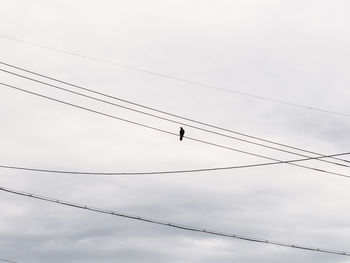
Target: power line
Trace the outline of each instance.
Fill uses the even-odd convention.
[[[36,172],[52,173],[63,174],[90,175],[101,175],[114,176],[149,175],[172,174],[189,173],[200,172],[204,172],[224,170],[228,170],[248,168],[267,166],[274,165],[292,163],[318,159],[322,158],[326,158],[334,156],[338,156],[349,155],[350,152],[345,153],[335,154],[323,157],[312,157],[301,159],[297,159],[285,161],[262,163],[244,165],[230,166],[225,167],[203,168],[199,169],[177,170],[158,171],[138,172],[105,172],[77,171],[57,170],[37,168],[30,167],[26,167],[7,165],[0,164],[0,168],[18,170]],[[350,178],[350,176],[345,176],[346,178]]]
[[[77,95],[91,99],[128,110],[167,121],[175,123],[203,131],[232,139],[241,141],[252,144],[271,149],[295,155],[303,157],[310,157],[310,156],[290,151],[259,143],[254,142],[240,138],[235,137],[225,134],[209,130],[185,123],[145,112],[97,98],[67,89],[58,86],[9,71],[0,68],[0,71],[32,81]],[[180,116],[142,105],[123,99],[112,96],[86,88],[54,78],[41,74],[25,69],[6,63],[0,61],[0,65],[1,64],[32,74],[64,84],[81,89],[82,90],[117,100],[153,111],[196,123],[225,131],[258,140],[289,148],[292,149],[314,154],[321,156],[325,156],[325,155],[310,151],[299,148],[286,145],[279,143],[273,142],[268,140],[222,128]],[[332,162],[327,160],[320,159],[319,161],[330,163],[341,166],[345,167],[349,167],[348,165],[342,164],[336,162]],[[347,160],[331,157],[332,159],[341,160],[339,161],[350,162]]]
[[[186,125],[188,127],[196,129],[217,135],[244,142],[255,145],[287,153],[303,157],[309,157],[309,156],[302,154],[290,151],[259,143],[254,142],[240,138],[235,137],[221,133],[212,131],[207,129],[205,129],[195,126],[181,122],[176,121],[166,118],[145,112],[114,103],[94,97],[70,90],[45,82],[35,79],[19,74],[9,71],[0,68],[0,71],[19,77],[35,82],[57,89],[90,99],[101,102],[118,107],[132,111],[142,114],[160,119],[174,123],[182,125]],[[315,159],[317,160],[345,167],[350,167],[347,165],[318,158]]]
[[[161,129],[148,125],[129,120],[112,115],[88,108],[71,103],[60,100],[47,96],[37,93],[20,88],[4,83],[0,83],[2,85],[12,89],[43,98],[56,102],[87,111],[93,113],[103,116],[126,122],[132,124],[146,128],[158,131],[164,133],[178,137],[178,134]],[[277,159],[258,154],[253,153],[241,150],[226,146],[198,139],[190,137],[186,137],[187,140],[195,141],[220,148],[229,150],[256,157],[266,159],[272,161],[282,162],[282,160]],[[294,163],[287,163],[287,164],[315,171],[329,174],[348,178],[350,176],[339,173],[333,172],[327,170],[316,168]]]
[[[39,44],[10,37],[2,35],[0,35],[0,38],[6,39],[18,42],[25,44],[42,48],[60,53],[62,53],[82,58],[102,63],[120,67],[126,69],[130,70],[144,73],[163,78],[170,79],[193,85],[199,86],[222,91],[226,92],[240,95],[266,101],[277,103],[300,108],[315,111],[346,117],[350,117],[350,114],[333,111],[324,109],[290,102],[272,98],[256,95],[240,91],[223,88],[217,86],[211,85],[204,83],[186,79],[177,77],[170,75],[160,73],[136,67],[110,61],[76,53],[59,49],[54,48]]]
[[[298,245],[264,239],[236,234],[201,228],[179,224],[178,223],[166,222],[161,220],[148,218],[140,216],[127,214],[122,212],[104,209],[66,201],[54,198],[16,190],[3,187],[0,187],[0,191],[22,196],[36,199],[57,204],[90,211],[129,219],[170,227],[182,230],[203,233],[217,236],[237,239],[247,241],[266,244],[310,251],[319,252],[344,256],[350,256],[349,252],[338,251],[329,249],[319,248],[308,246]]]

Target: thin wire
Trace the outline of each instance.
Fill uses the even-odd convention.
[[[132,105],[140,107],[170,116],[193,122],[199,124],[203,125],[235,134],[262,141],[285,147],[292,149],[301,151],[321,156],[326,156],[326,155],[279,143],[257,137],[234,131],[219,127],[209,124],[197,121],[177,115],[166,112],[153,108],[136,103],[93,90],[54,78],[22,68],[6,63],[0,61],[0,65],[1,64],[35,75],[58,82],[67,85],[86,91],[103,96],[127,103]],[[309,157],[309,156],[293,152],[270,146],[258,143],[220,133],[197,127],[186,123],[176,121],[166,118],[134,109],[124,106],[90,96],[54,85],[12,72],[6,70],[0,69],[0,71],[33,81],[58,89],[105,103],[142,114],[157,118],[182,125],[185,125],[189,127],[218,135],[237,140],[260,146],[275,150],[284,152],[292,154],[303,157]],[[330,163],[345,167],[349,167],[350,166],[326,160],[319,160],[321,161]],[[343,161],[349,163],[350,161],[338,158],[330,157],[333,159]]]
[[[65,174],[88,175],[95,175],[118,176],[125,176],[148,175],[173,174],[203,172],[238,169],[258,167],[265,166],[283,164],[313,160],[322,158],[326,158],[334,156],[338,156],[349,155],[350,152],[344,153],[335,154],[323,157],[312,157],[301,159],[297,159],[285,161],[272,162],[264,163],[253,164],[233,166],[222,167],[206,168],[196,169],[182,170],[160,171],[138,172],[90,172],[76,171],[58,170],[35,168],[6,165],[1,164],[0,168],[26,171],[37,172],[52,173]],[[350,175],[345,177],[350,178]]]
[[[16,38],[0,35],[0,38],[2,38],[42,48],[60,53],[62,53],[82,58],[102,63],[120,67],[126,69],[130,70],[144,73],[152,75],[163,78],[170,79],[198,86],[209,88],[231,93],[267,101],[286,105],[305,109],[315,111],[331,114],[347,117],[350,117],[350,114],[333,111],[304,105],[285,101],[266,97],[252,94],[234,90],[222,88],[217,86],[211,85],[205,83],[194,81],[173,76],[156,72],[135,67],[119,63],[109,61],[93,57],[72,52],[54,48],[35,43],[17,39]]]
[[[70,103],[47,96],[16,87],[5,83],[0,83],[1,85],[29,94],[33,95],[53,101],[73,107],[77,108],[94,113],[100,115],[111,118],[126,122],[132,124],[157,131],[168,134],[178,137],[178,134],[164,130],[151,126],[132,121],[118,117],[88,108],[71,103]],[[233,151],[252,156],[258,157],[269,160],[278,162],[283,160],[277,159],[241,150],[226,146],[206,141],[189,137],[185,137],[189,140],[198,142],[213,146],[220,148],[229,150]],[[319,172],[338,176],[347,178],[350,176],[339,173],[333,172],[326,170],[307,166],[293,163],[287,163],[287,164]]]
[[[202,128],[181,122],[176,121],[168,118],[166,118],[152,114],[138,110],[114,103],[101,99],[91,96],[80,93],[45,82],[35,79],[19,74],[9,71],[0,68],[0,71],[22,78],[38,83],[57,89],[62,90],[66,92],[97,101],[121,108],[135,112],[145,115],[160,119],[174,123],[182,125],[209,133],[240,141],[251,144],[282,152],[292,154],[297,156],[306,157],[311,157],[306,155],[290,151],[259,143],[250,141],[245,139],[239,138],[221,133]],[[315,159],[322,162],[329,163],[340,166],[349,168],[350,166],[348,165],[321,159]]]
[[[0,187],[0,191],[7,192],[13,194],[36,199],[57,204],[90,211],[120,217],[164,226],[178,229],[188,231],[203,233],[216,236],[232,238],[247,241],[272,245],[305,250],[319,252],[344,256],[350,256],[350,252],[346,252],[328,249],[299,245],[291,244],[278,241],[274,241],[265,239],[236,234],[201,228],[179,224],[178,223],[166,222],[161,220],[148,218],[140,216],[127,214],[122,212],[104,209],[71,202],[61,200],[50,197],[38,195],[21,191],[16,190],[3,187]]]

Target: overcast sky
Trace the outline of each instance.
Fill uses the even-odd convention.
[[[350,1],[286,0],[212,1],[208,0],[136,1],[0,0],[0,61],[28,69],[137,103],[236,131],[328,155],[350,151],[350,117],[291,106],[182,82],[78,57],[6,39],[10,37],[111,62],[231,90],[350,115],[350,32]],[[281,165],[201,173],[146,176],[100,176],[49,174],[1,169],[0,186],[70,201],[171,222],[278,241],[350,252],[350,180],[285,164]],[[172,263],[189,262],[308,262],[350,262],[348,257],[325,254],[194,233],[76,209],[0,192],[0,257],[22,263],[168,262]],[[240,165],[267,162],[259,158],[185,139],[181,143],[177,137],[60,104],[0,86],[0,164],[48,169],[105,172],[136,172],[160,170],[178,170]],[[180,125],[159,120],[60,91],[1,72],[1,82],[178,134]],[[183,124],[187,136],[282,160],[294,159],[298,157],[196,130]],[[314,161],[302,164],[350,175],[349,168]],[[23,73],[2,65],[0,69]]]

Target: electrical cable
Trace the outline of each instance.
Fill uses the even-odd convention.
[[[20,88],[4,83],[0,83],[2,85],[12,89],[43,98],[56,102],[87,111],[93,113],[122,121],[139,126],[150,129],[178,137],[178,134],[161,129],[148,125],[129,120],[112,115],[88,108],[71,103],[60,100],[47,96],[37,93]],[[195,141],[220,148],[229,150],[256,157],[266,159],[271,161],[282,162],[282,160],[277,159],[258,154],[253,153],[241,150],[226,146],[198,139],[190,137],[186,137],[187,140]],[[287,163],[287,164],[319,172],[338,176],[347,178],[350,176],[339,173],[333,172],[327,170],[316,168],[294,163]]]
[[[27,167],[16,166],[10,165],[6,165],[0,164],[0,168],[26,171],[37,172],[52,173],[65,174],[88,175],[95,175],[118,176],[124,176],[147,175],[173,174],[191,173],[198,172],[204,172],[224,170],[230,170],[237,169],[258,167],[274,165],[283,164],[313,160],[321,158],[327,158],[332,156],[336,156],[349,155],[350,152],[344,153],[335,154],[324,157],[312,157],[301,159],[265,163],[261,163],[253,164],[232,166],[222,167],[206,168],[196,169],[183,170],[159,171],[137,172],[91,172],[59,170],[46,169]],[[346,178],[350,178],[350,176],[346,176]]]
[[[161,220],[148,218],[140,216],[127,214],[122,212],[109,210],[75,203],[61,200],[50,197],[39,195],[34,194],[16,190],[3,187],[0,187],[0,191],[22,196],[36,199],[57,204],[90,211],[134,220],[155,224],[178,229],[188,231],[203,233],[216,236],[236,239],[253,242],[267,244],[284,247],[325,253],[343,256],[350,256],[350,252],[346,252],[328,249],[299,245],[291,244],[278,241],[274,241],[265,239],[236,234],[201,228],[179,224],[178,223],[166,222]]]
[[[22,78],[38,83],[57,89],[90,99],[101,102],[135,112],[142,114],[160,119],[174,123],[182,125],[199,130],[217,135],[236,140],[263,147],[291,154],[303,157],[311,157],[306,155],[286,150],[263,144],[254,142],[240,138],[235,137],[221,133],[202,128],[188,124],[176,121],[166,118],[145,112],[114,103],[94,97],[77,92],[48,83],[12,72],[0,68],[0,71]],[[347,165],[318,158],[316,160],[333,164],[340,166],[346,167],[350,167],[349,165]]]
[[[170,79],[193,85],[199,86],[222,91],[240,95],[253,98],[255,99],[267,101],[281,104],[300,108],[315,111],[346,117],[350,117],[350,114],[313,107],[281,100],[266,97],[252,94],[240,91],[223,88],[217,86],[211,85],[204,83],[186,79],[173,76],[156,72],[127,65],[93,57],[72,52],[58,49],[27,41],[22,40],[11,37],[0,35],[0,38],[6,39],[18,42],[25,44],[42,48],[49,50],[74,56],[90,60],[97,62],[111,65],[134,71],[140,72],[163,78]]]
[[[310,157],[310,156],[278,148],[260,143],[258,143],[224,134],[205,129],[185,123],[173,120],[131,108],[87,95],[67,89],[58,86],[9,71],[0,68],[0,71],[32,81],[61,90],[77,95],[81,96],[101,102],[135,112],[160,119],[171,122],[175,123],[203,131],[218,135],[237,140],[252,144],[271,149],[295,155],[303,157]],[[326,156],[325,155],[295,147],[290,146],[274,142],[260,138],[241,133],[240,133],[197,121],[162,111],[115,97],[86,88],[54,78],[41,74],[6,63],[0,61],[0,64],[10,67],[35,75],[77,88],[96,94],[100,95],[117,100],[121,101],[140,107],[144,108],[164,114],[189,121],[214,128],[226,131],[243,136],[285,147],[322,156]],[[350,167],[349,165],[341,164],[336,162],[332,162],[327,160],[319,159],[323,162],[326,162],[345,167]],[[350,162],[348,160],[332,157],[332,159],[341,160],[339,161]]]

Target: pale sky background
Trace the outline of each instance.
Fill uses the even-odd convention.
[[[0,36],[11,37],[47,46],[219,87],[342,113],[350,114],[350,48],[350,1],[297,0],[203,1],[79,1],[40,1],[0,0]],[[350,252],[350,180],[288,165],[181,175],[118,177],[48,174],[1,169],[0,186],[7,187],[84,204],[177,223],[285,242]],[[306,262],[347,263],[350,258],[254,243],[190,232],[84,211],[0,192],[0,257],[23,263],[168,262],[172,263],[189,262]],[[187,140],[181,142],[175,137],[52,102],[0,86],[0,165],[13,165],[48,169],[125,172],[190,169],[260,163],[266,160]],[[163,78],[23,44],[0,37],[0,61],[8,63],[152,107],[237,131],[326,154],[349,152],[350,117],[324,113],[261,100]],[[164,122],[92,101],[0,73],[0,81],[111,114],[177,133],[180,125]],[[293,159],[297,157],[205,133],[184,126],[188,136],[284,160]],[[303,164],[350,175],[350,169],[314,161]]]

